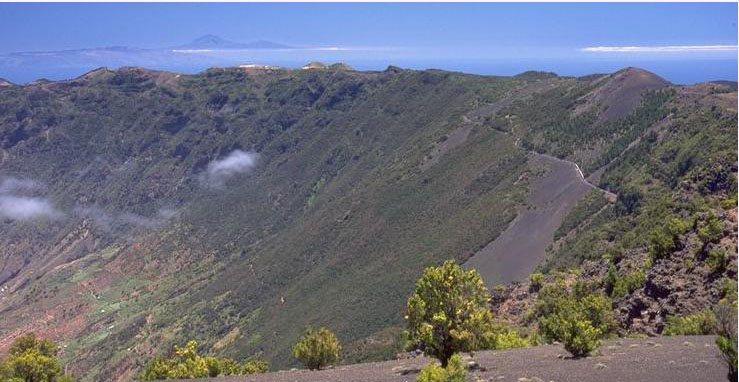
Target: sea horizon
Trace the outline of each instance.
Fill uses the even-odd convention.
[[[405,58],[348,59],[344,60],[339,57],[318,57],[314,60],[309,58],[295,59],[272,59],[263,57],[252,60],[247,59],[189,65],[161,63],[155,64],[110,65],[64,66],[48,68],[0,67],[0,77],[15,84],[26,84],[42,79],[56,81],[73,79],[99,67],[107,67],[113,69],[125,66],[140,66],[148,69],[170,71],[185,74],[196,74],[213,67],[230,67],[245,64],[256,64],[273,65],[296,69],[311,61],[320,61],[329,64],[339,62],[345,63],[359,71],[381,71],[390,66],[416,70],[434,69],[490,76],[511,76],[529,71],[553,72],[560,76],[569,76],[576,77],[600,73],[611,73],[627,67],[635,67],[652,72],[676,85],[688,85],[701,82],[720,81],[737,81],[739,77],[737,70],[737,60],[718,58],[645,60],[596,59],[592,60],[560,59],[462,59],[458,60],[426,58],[411,59]]]

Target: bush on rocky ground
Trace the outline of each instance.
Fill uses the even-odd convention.
[[[610,299],[598,293],[590,286],[577,283],[570,289],[562,282],[544,286],[539,294],[534,314],[538,317],[539,328],[540,332],[547,340],[561,342],[567,351],[576,357],[586,356],[602,344],[602,339],[611,334],[615,328]]]
[[[341,350],[341,346],[334,333],[326,328],[322,327],[317,330],[307,326],[304,334],[292,350],[294,357],[310,370],[315,370],[320,369],[338,362]]]
[[[624,275],[620,275],[613,264],[611,264],[607,273],[603,281],[603,286],[606,293],[611,297],[616,299],[627,295],[644,286],[646,278],[645,273],[640,269]]]
[[[706,260],[707,265],[708,265],[713,273],[719,273],[723,272],[726,268],[729,262],[729,258],[728,254],[726,250],[722,248],[717,248],[709,251]]]
[[[456,353],[486,349],[495,349],[527,346],[528,342],[511,327],[495,322],[489,307],[490,296],[480,275],[476,270],[465,271],[453,261],[449,260],[438,267],[430,267],[425,270],[422,277],[417,281],[415,291],[408,300],[405,312],[405,317],[408,327],[406,334],[411,345],[423,349],[426,354],[436,358],[441,362],[442,367],[446,367],[451,356]]]
[[[723,223],[717,216],[714,211],[710,211],[708,215],[702,225],[698,230],[698,236],[704,244],[715,243],[719,241],[723,235],[724,228]]]
[[[196,341],[191,340],[183,347],[175,346],[174,353],[170,358],[158,357],[151,361],[139,378],[143,380],[186,379],[224,376],[245,375],[268,372],[268,364],[260,360],[248,360],[242,363],[232,359],[210,356],[203,356],[198,353],[198,345]]]
[[[684,335],[702,335],[715,334],[717,325],[714,313],[709,310],[682,316],[668,316],[662,334],[667,336]]]
[[[737,332],[737,291],[735,287],[714,307],[713,311],[715,316],[717,337],[716,343],[721,353],[721,358],[730,370],[727,376],[730,381],[736,381],[738,376],[737,373],[737,343],[738,339]]]
[[[669,257],[672,253],[680,247],[680,236],[684,234],[689,225],[688,223],[679,218],[670,218],[666,224],[653,230],[650,235],[650,239],[649,254],[652,261]]]
[[[535,272],[530,275],[530,290],[531,292],[535,292],[539,290],[543,284],[544,276],[542,273]]]
[[[417,378],[417,382],[464,382],[465,380],[466,371],[463,365],[459,354],[455,354],[450,358],[446,367],[442,367],[432,362],[422,369]]]

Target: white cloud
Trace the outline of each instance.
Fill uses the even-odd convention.
[[[158,228],[176,216],[177,212],[171,209],[165,208],[158,210],[156,214],[149,217],[128,212],[108,212],[97,206],[79,206],[74,209],[74,213],[81,217],[91,219],[99,227],[106,231],[112,231],[126,227]]]
[[[255,52],[259,53],[280,52],[290,52],[313,51],[336,51],[351,50],[349,48],[334,46],[328,46],[324,47],[316,47],[294,48],[257,49],[183,49],[172,49],[172,53],[191,54],[223,54],[246,53],[251,53]]]
[[[23,179],[11,177],[6,177],[0,180],[0,218],[15,220],[29,220],[43,218],[59,218],[64,214],[56,209],[46,198],[22,194],[37,191],[43,188],[42,184],[29,179]]]
[[[609,53],[663,53],[686,52],[712,52],[735,51],[737,50],[737,45],[677,45],[673,46],[607,46],[585,47],[580,50],[586,52]]]
[[[20,220],[47,219],[63,218],[67,213],[58,209],[46,198],[37,195],[40,190],[47,189],[44,185],[33,180],[10,177],[0,178],[0,219]],[[126,227],[158,228],[177,215],[177,211],[167,208],[160,209],[150,217],[128,212],[108,212],[97,206],[79,206],[68,212],[83,218],[88,218],[94,221],[96,225],[108,231]]]
[[[8,177],[1,180],[0,183],[0,194],[5,194],[12,193],[20,191],[28,191],[42,188],[38,182],[28,179],[21,179],[12,177]]]
[[[222,186],[226,180],[236,175],[245,173],[252,169],[257,164],[258,154],[253,152],[246,152],[236,149],[222,159],[214,160],[209,163],[205,172],[201,177],[202,182],[209,186],[216,187]]]
[[[40,218],[57,218],[62,216],[62,213],[55,209],[48,200],[43,198],[12,195],[0,195],[0,216],[13,220],[28,220]]]

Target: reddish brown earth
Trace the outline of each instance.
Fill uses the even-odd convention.
[[[631,382],[643,381],[658,382],[662,381],[669,382],[726,381],[727,369],[721,362],[712,336],[680,336],[646,339],[627,339],[607,341],[594,356],[572,360],[560,345],[544,345],[536,347],[503,351],[488,351],[476,353],[473,359],[479,365],[479,369],[468,372],[466,382],[491,381],[536,382],[544,381],[565,382],[603,382],[608,381]],[[332,369],[318,371],[296,370],[275,372],[257,376],[213,378],[187,381],[234,382],[342,382],[356,381],[371,382],[410,382],[415,381],[419,371],[432,360],[422,357],[411,359],[338,366]]]

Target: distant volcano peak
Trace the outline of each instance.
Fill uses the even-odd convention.
[[[186,44],[176,47],[176,49],[256,49],[289,49],[293,47],[282,44],[264,40],[259,40],[246,43],[240,43],[224,39],[219,36],[211,34],[206,34]]]
[[[234,44],[234,42],[229,41],[222,38],[216,35],[211,34],[207,34],[200,37],[192,41],[190,44],[217,45],[230,44]]]

